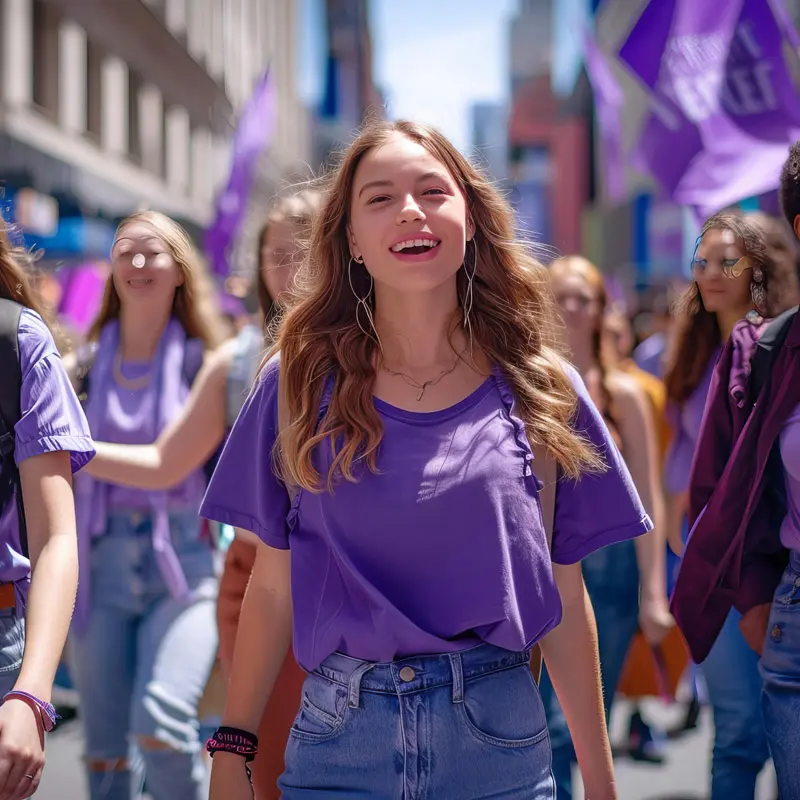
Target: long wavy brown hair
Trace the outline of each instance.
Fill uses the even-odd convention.
[[[513,212],[491,184],[434,128],[410,122],[371,121],[345,152],[338,168],[331,173],[329,188],[312,231],[309,254],[300,275],[299,296],[285,315],[273,352],[281,351],[281,399],[287,410],[287,420],[280,433],[277,453],[285,480],[312,491],[322,491],[321,478],[312,461],[313,449],[329,438],[335,455],[326,483],[329,491],[337,474],[354,481],[354,464],[362,459],[374,473],[383,426],[372,399],[379,345],[362,331],[356,320],[357,302],[348,280],[348,221],[355,172],[362,158],[397,132],[425,148],[447,168],[466,198],[467,209],[476,227],[476,267],[470,325],[475,344],[503,371],[515,394],[518,410],[532,444],[545,447],[566,475],[576,478],[586,471],[603,469],[603,460],[590,443],[571,427],[577,404],[576,393],[556,351],[555,310],[546,269],[532,257],[529,247],[515,237]],[[331,402],[321,425],[316,423],[324,380],[330,373],[336,377]],[[464,298],[467,280],[462,266],[457,275],[458,296]],[[464,315],[458,309],[452,325]]]
[[[199,255],[188,235],[179,224],[162,213],[148,210],[133,213],[124,219],[117,228],[117,236],[127,225],[139,222],[147,225],[162,239],[183,275],[183,283],[176,288],[173,302],[172,315],[180,322],[188,337],[201,339],[209,350],[224,342],[226,337],[225,328],[216,306],[212,284]],[[96,341],[105,325],[111,320],[120,318],[121,303],[112,274],[107,281],[100,309],[88,332],[88,341]]]
[[[608,296],[603,275],[593,263],[584,257],[575,255],[558,258],[551,264],[549,272],[552,281],[563,275],[576,275],[582,279],[591,290],[598,305],[598,319],[596,328],[592,333],[592,355],[600,371],[600,391],[602,395],[602,403],[601,412],[608,421],[614,422],[612,397],[608,385],[608,378],[613,366],[603,339],[603,321],[608,305]]]
[[[44,311],[32,287],[27,273],[23,265],[24,261],[28,259],[28,254],[20,248],[15,248],[11,243],[5,223],[0,219],[0,296],[13,301],[38,313],[44,318]]]
[[[780,220],[762,213],[723,212],[713,216],[703,225],[698,243],[707,231],[714,229],[729,230],[740,241],[743,251],[753,268],[759,268],[762,272],[765,302],[763,307],[756,310],[766,318],[775,317],[798,302],[797,251],[787,226]],[[713,354],[722,343],[721,331],[716,314],[705,309],[696,280],[692,282],[676,303],[675,313],[676,317],[675,329],[664,378],[668,399],[680,408],[689,399],[703,378]]]

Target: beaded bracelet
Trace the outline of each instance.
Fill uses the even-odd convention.
[[[253,761],[258,751],[258,740],[257,736],[247,731],[230,727],[219,727],[207,742],[206,749],[212,758],[218,752],[227,752],[242,756],[247,763]]]
[[[2,703],[12,698],[16,698],[22,700],[28,704],[34,706],[39,712],[45,732],[50,732],[55,728],[57,719],[59,718],[53,705],[47,702],[43,701],[31,694],[20,690],[12,690],[5,695],[2,699]]]

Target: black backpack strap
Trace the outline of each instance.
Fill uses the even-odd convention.
[[[15,426],[21,415],[20,399],[22,378],[18,341],[18,330],[22,306],[8,299],[0,298],[0,455],[2,459],[2,471],[0,475],[0,510],[4,510],[9,502],[16,498],[19,520],[19,536],[23,556],[28,557],[27,532],[19,471],[14,458],[15,446]]]
[[[784,312],[773,320],[769,324],[759,340],[751,360],[748,384],[748,390],[751,406],[755,404],[758,397],[768,380],[774,361],[780,350],[796,317],[798,307],[796,306]]]

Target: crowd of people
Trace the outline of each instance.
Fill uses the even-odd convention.
[[[42,778],[45,732],[54,728],[53,681],[63,657],[79,690],[90,800],[249,800],[376,797],[570,799],[576,764],[590,800],[617,798],[608,719],[617,695],[675,697],[678,682],[691,688],[683,729],[691,729],[706,697],[714,718],[711,800],[753,800],[760,770],[772,758],[782,800],[800,800],[800,745],[793,716],[800,707],[800,380],[795,379],[800,225],[800,142],[791,149],[780,182],[785,220],[727,209],[706,221],[697,240],[689,280],[672,313],[654,311],[650,336],[637,336],[626,309],[611,301],[604,273],[579,254],[541,265],[517,230],[512,210],[494,186],[436,130],[416,123],[375,121],[357,136],[326,181],[286,194],[269,210],[258,238],[257,314],[224,320],[195,245],[177,223],[153,210],[132,214],[117,227],[102,306],[84,341],[59,354],[21,252],[0,234],[0,361],[6,385],[0,395],[0,538],[0,800],[30,797]],[[663,762],[662,732],[635,706],[627,751],[639,760]],[[207,732],[201,706],[215,681],[225,687],[220,726]]]

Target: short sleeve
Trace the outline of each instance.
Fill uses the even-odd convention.
[[[275,473],[273,451],[278,431],[278,356],[274,356],[258,377],[234,424],[210,481],[200,512],[201,516],[225,524],[251,531],[270,546],[279,549],[289,549],[287,517],[290,509],[289,495],[284,484]]]
[[[602,547],[633,538],[652,530],[653,525],[640,500],[626,466],[601,416],[591,399],[581,377],[571,365],[564,365],[578,396],[578,408],[573,427],[590,441],[604,458],[608,469],[601,473],[587,473],[576,481],[562,476],[557,485],[553,528],[552,561],[562,564],[573,564]]]
[[[48,452],[69,451],[72,471],[76,472],[86,465],[94,455],[95,450],[85,415],[67,375],[51,334],[44,322],[35,312],[25,309],[20,318],[18,333],[21,372],[20,417],[15,426],[15,459],[18,465],[28,459]]]

